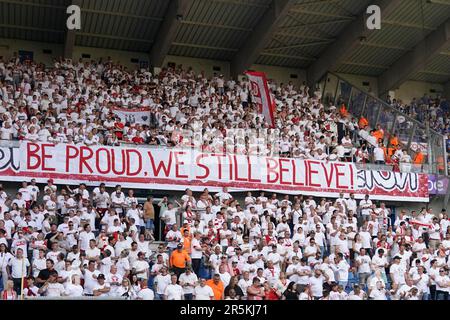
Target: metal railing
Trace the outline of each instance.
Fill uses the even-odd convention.
[[[429,128],[428,124],[420,122],[395,108],[382,100],[362,89],[352,84],[347,80],[333,73],[329,73],[321,82],[322,88],[322,99],[326,104],[331,103],[337,107],[344,104],[351,115],[358,120],[363,116],[367,119],[371,128],[376,128],[379,124],[385,133],[384,141],[386,146],[390,148],[390,136],[395,134],[403,148],[407,150],[412,157],[420,150],[426,155],[425,160],[419,172],[434,174],[449,175],[448,160],[445,137],[441,134]]]

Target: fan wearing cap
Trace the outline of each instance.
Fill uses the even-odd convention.
[[[105,275],[103,274],[99,274],[97,278],[97,283],[94,287],[93,290],[93,295],[97,297],[107,297],[111,289],[110,286],[110,284],[105,281]]]
[[[145,253],[141,251],[137,254],[138,259],[133,262],[132,267],[132,273],[136,275],[137,275],[138,279],[148,279],[149,277],[150,270],[149,269],[149,264],[145,259]]]
[[[405,284],[405,273],[406,271],[401,263],[401,257],[397,255],[393,258],[393,262],[390,267],[389,271],[392,282],[393,282],[392,287],[394,291],[398,289],[401,285]]]
[[[178,279],[181,274],[185,272],[186,267],[190,264],[191,260],[189,254],[183,249],[183,245],[184,244],[180,243],[177,245],[177,249],[173,251],[170,257],[169,264],[172,270],[176,275]]]

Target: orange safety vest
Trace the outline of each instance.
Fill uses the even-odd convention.
[[[384,134],[381,130],[377,130],[375,131],[374,131],[372,135],[377,139],[378,142],[381,138],[382,140],[384,136]]]
[[[190,236],[188,237],[184,237],[182,241],[183,243],[183,249],[189,254],[191,254],[191,238]]]
[[[342,106],[340,108],[340,113],[343,117],[347,117],[348,116],[348,112],[346,107],[343,103]]]
[[[418,154],[417,152],[413,161],[414,164],[418,164],[419,165],[423,164],[424,160],[424,156],[422,152],[419,151]]]
[[[362,117],[361,117],[358,123],[358,124],[361,129],[367,127],[369,124],[368,120],[366,118]]]
[[[397,147],[399,144],[398,138],[396,136],[392,136],[394,137],[391,137],[390,141],[390,145],[394,147]]]

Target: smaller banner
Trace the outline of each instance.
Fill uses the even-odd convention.
[[[125,122],[129,122],[131,124],[136,124],[149,125],[150,123],[150,108],[146,107],[129,109],[125,108],[114,107],[112,110],[114,114],[120,117],[121,121]]]
[[[449,179],[445,176],[437,175],[439,176],[433,175],[429,175],[428,178],[428,185],[429,193],[433,195],[446,195],[447,193],[449,183]]]
[[[265,121],[269,124],[271,128],[275,127],[274,111],[275,109],[275,101],[272,97],[269,90],[267,82],[267,78],[263,72],[251,72],[249,71],[245,73],[249,79],[251,86],[251,92],[253,99],[252,101],[258,105],[259,109],[259,113],[264,115]]]

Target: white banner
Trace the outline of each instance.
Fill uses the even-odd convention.
[[[148,125],[150,124],[150,108],[146,107],[129,109],[125,108],[121,108],[115,107],[112,110],[114,114],[119,116],[122,122],[128,122],[131,124],[135,124],[135,123],[139,124]]]
[[[38,183],[46,183],[51,177],[58,184],[78,184],[83,182],[91,186],[97,186],[102,182],[111,187],[120,184],[125,187],[145,189],[174,190],[183,190],[190,187],[193,191],[202,191],[205,187],[214,192],[226,186],[232,191],[258,190],[288,194],[301,194],[322,197],[338,197],[339,193],[355,193],[356,198],[362,198],[369,193],[372,200],[429,202],[428,177],[424,174],[357,170],[354,164],[346,163],[266,157],[204,153],[190,149],[179,149],[120,147],[97,146],[93,147],[76,145],[31,143],[23,142],[20,148],[0,148],[0,179],[19,182],[25,179],[35,178]]]

